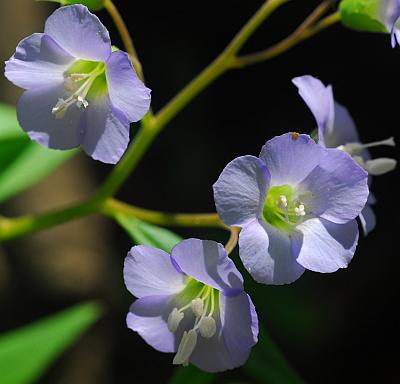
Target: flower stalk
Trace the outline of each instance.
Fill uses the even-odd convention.
[[[289,0],[268,0],[263,5],[231,41],[226,48],[218,57],[184,88],[164,107],[153,117],[147,117],[135,139],[120,162],[114,169],[99,191],[99,197],[105,198],[114,195],[126,179],[131,173],[150,145],[162,130],[188,103],[216,79],[229,70],[271,59],[283,53],[301,41],[311,36],[333,24],[341,18],[337,13],[334,18],[325,19],[315,26],[309,29],[310,24],[315,22],[331,5],[331,1],[324,1],[291,36],[267,50],[259,53],[238,57],[237,53],[260,25],[267,18],[279,7]]]

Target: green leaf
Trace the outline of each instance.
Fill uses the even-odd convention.
[[[19,126],[16,117],[15,108],[0,103],[0,202],[4,201],[21,192],[44,178],[77,152],[76,150],[62,151],[47,149],[32,141],[28,137]]]
[[[183,239],[181,237],[169,230],[142,221],[136,218],[119,213],[114,215],[115,220],[121,225],[136,244],[141,244],[148,245],[162,249],[167,252],[170,252],[173,247]]]
[[[253,348],[249,359],[243,368],[248,374],[261,383],[276,384],[291,384],[304,383],[290,366],[282,353],[271,339],[263,328],[260,328],[258,344]]]
[[[42,375],[58,356],[74,343],[85,330],[99,318],[102,312],[101,307],[94,302],[80,304],[56,314],[40,320],[22,328],[17,329],[5,334],[0,335],[0,380],[1,384],[24,384],[37,382],[38,378]]]
[[[193,366],[191,365],[185,367],[180,367],[176,369],[173,375],[167,384],[209,384],[213,382],[217,375],[205,372],[204,372]]]
[[[339,6],[339,10],[342,23],[347,27],[361,31],[374,32],[378,32],[389,33],[381,18],[381,12],[380,8],[382,5],[382,0],[342,0]]]

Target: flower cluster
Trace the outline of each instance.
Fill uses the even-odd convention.
[[[357,216],[366,235],[375,227],[375,217],[370,205],[376,201],[369,189],[371,177],[389,172],[396,167],[396,160],[389,158],[372,158],[367,148],[379,145],[395,146],[393,138],[366,144],[361,143],[354,123],[347,109],[334,100],[332,89],[310,75],[292,79],[316,120],[317,130],[310,135],[291,132],[273,138],[265,143],[258,157],[249,155],[236,158],[226,166],[213,186],[216,209],[221,219],[227,226],[240,227],[239,242],[239,255],[246,269],[257,282],[276,285],[294,282],[307,270],[328,273],[347,267],[355,252],[359,236]],[[21,126],[33,140],[49,148],[66,149],[81,146],[93,158],[106,163],[117,163],[128,146],[130,123],[140,120],[150,108],[150,91],[138,77],[127,54],[112,47],[108,32],[98,18],[81,4],[58,8],[47,20],[44,32],[33,34],[20,42],[14,55],[6,63],[5,74],[8,79],[25,90],[18,104],[17,115]],[[254,305],[244,289],[242,276],[222,245],[210,240],[187,239],[175,246],[170,254],[156,248],[140,245],[132,248],[125,259],[124,276],[126,287],[137,299],[132,305],[127,317],[127,326],[138,333],[149,345],[162,352],[174,353],[173,364],[185,366],[190,363],[206,371],[216,372],[234,368],[244,364],[258,339],[258,319]],[[376,8],[384,25],[391,31],[393,45],[400,40],[400,1],[385,0]]]

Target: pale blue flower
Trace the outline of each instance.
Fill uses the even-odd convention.
[[[297,77],[292,80],[294,84],[298,87],[300,95],[306,103],[315,117],[318,128],[318,143],[324,146],[332,148],[337,148],[350,154],[356,162],[364,168],[371,176],[381,175],[394,169],[397,163],[395,159],[389,158],[382,158],[372,159],[370,154],[368,148],[381,145],[393,146],[395,145],[393,137],[380,141],[371,143],[363,144],[361,142],[354,122],[346,108],[334,100],[332,89],[330,85],[326,86],[319,80],[306,74],[305,76]],[[375,227],[376,219],[371,207],[376,201],[373,195],[369,195],[368,202],[359,217],[365,236]]]
[[[47,147],[57,149],[68,149],[80,146],[95,159],[107,163],[117,163],[128,146],[130,123],[141,119],[150,107],[150,91],[138,78],[127,54],[121,51],[112,51],[109,33],[100,20],[83,5],[72,5],[57,9],[47,20],[44,33],[36,33],[19,42],[14,55],[6,62],[5,76],[16,85],[26,90],[20,99],[17,108],[17,116],[21,126],[33,140]]]
[[[125,259],[124,274],[125,283],[129,291],[138,298],[131,306],[127,319],[127,326],[135,331],[150,345],[158,351],[175,353],[173,364],[184,365],[190,363],[205,371],[214,372],[222,371],[240,366],[246,362],[252,347],[256,344],[258,335],[258,320],[254,306],[250,298],[243,290],[243,278],[227,255],[222,245],[212,241],[193,239],[187,239],[175,246],[170,255],[159,249],[143,245],[133,247]]]
[[[227,225],[241,227],[239,238],[239,254],[244,265],[256,281],[267,284],[280,284],[291,283],[300,277],[305,269],[321,272],[333,272],[340,268],[345,268],[353,257],[358,239],[358,227],[355,218],[359,215],[365,204],[368,196],[367,173],[344,151],[326,148],[317,144],[309,136],[296,133],[288,133],[276,137],[266,143],[262,149],[259,157],[243,156],[235,159],[227,165],[214,185],[214,197],[217,210],[221,218]]]

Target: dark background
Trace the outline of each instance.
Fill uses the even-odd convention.
[[[210,212],[215,210],[211,187],[226,164],[235,157],[246,154],[257,155],[262,145],[273,136],[289,131],[310,132],[315,126],[314,120],[290,80],[295,76],[311,74],[332,85],[336,99],[348,108],[354,118],[364,143],[398,135],[398,71],[400,60],[400,48],[391,49],[389,36],[356,32],[337,25],[272,60],[225,74],[201,94],[166,127],[118,195],[120,199],[147,208],[175,212]],[[398,252],[397,248],[398,224],[398,171],[374,179],[373,191],[379,203],[374,207],[378,226],[366,239],[362,236],[355,256],[348,269],[329,274],[306,273],[294,284],[278,287],[255,285],[245,271],[246,288],[254,299],[260,321],[285,354],[293,367],[310,383],[383,382],[397,378],[397,353],[392,352],[399,323],[395,313],[398,302]],[[102,298],[110,308],[110,313],[51,369],[43,382],[111,383],[134,382],[165,383],[172,372],[171,355],[156,352],[125,326],[125,316],[132,298],[125,290],[122,279],[122,263],[131,242],[121,229],[109,221],[95,219],[98,231],[86,246],[87,252],[107,248],[104,264],[95,283],[86,290],[60,290],[48,292],[46,281],[26,259],[36,256],[26,254],[26,244],[14,242],[7,244],[5,258],[10,277],[2,303],[0,330],[10,329],[87,298]],[[117,5],[127,22],[143,65],[147,84],[152,90],[152,106],[156,112],[190,80],[211,62],[263,2],[231,0],[192,2],[174,0],[167,2],[151,1],[139,2],[116,0]],[[251,39],[243,51],[250,52],[267,47],[290,33],[319,2],[308,0],[294,0],[277,11]],[[89,192],[106,177],[112,168],[81,156],[74,163],[74,170],[83,168],[93,182]],[[183,236],[215,239],[224,243],[227,238],[226,233],[207,229],[176,229]],[[66,261],[73,254],[65,237],[61,234],[56,248],[52,250],[52,261],[61,250]],[[241,370],[220,375],[219,382],[238,381],[252,382]],[[99,16],[109,29],[115,45],[123,47],[107,14],[100,11]],[[372,150],[375,156],[398,157],[398,149],[385,147]],[[79,372],[93,372],[83,380]],[[236,249],[232,256],[240,267]],[[10,203],[9,214],[18,210]],[[67,182],[76,183],[72,173]],[[39,2],[36,7],[49,7]],[[53,183],[54,194],[59,193]],[[73,377],[69,370],[78,372]],[[84,250],[80,260],[86,258]]]

